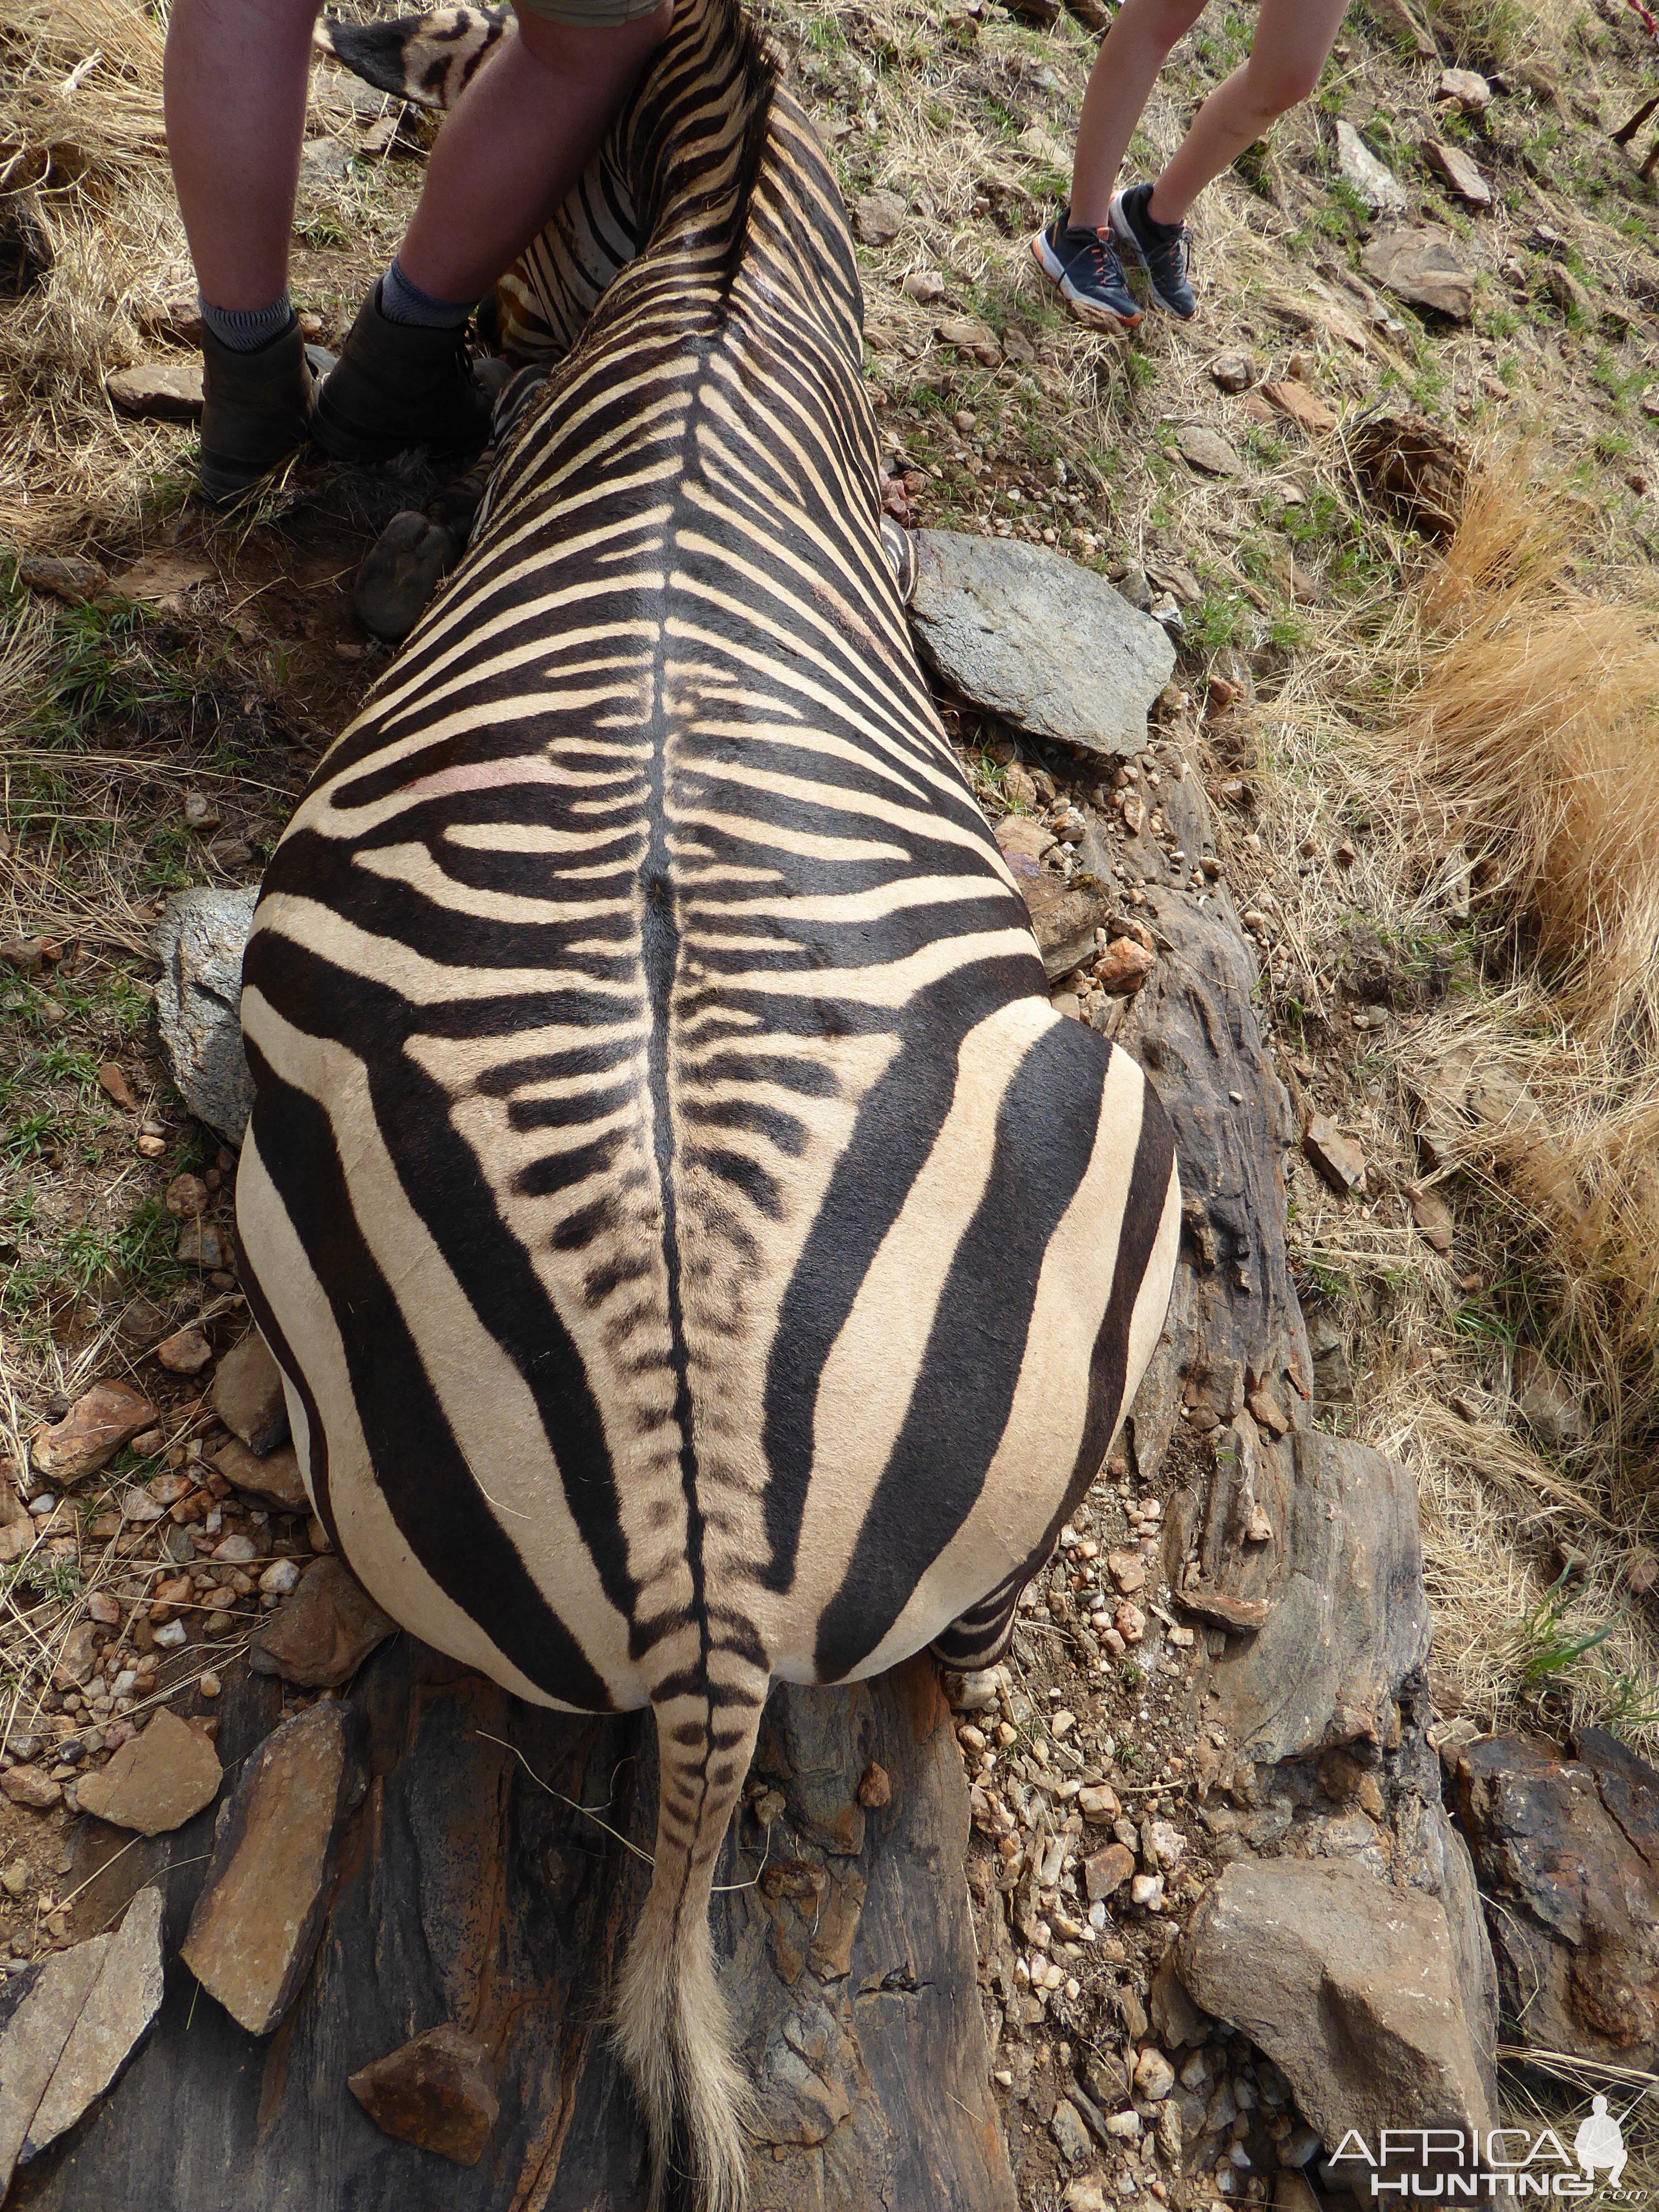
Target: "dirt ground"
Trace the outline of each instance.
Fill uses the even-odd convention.
[[[1639,673],[1653,647],[1659,525],[1659,276],[1652,185],[1610,133],[1659,82],[1659,52],[1631,9],[1445,0],[1427,9],[1437,61],[1397,44],[1391,9],[1356,5],[1314,99],[1206,196],[1196,222],[1200,319],[1111,340],[1067,320],[1032,264],[1027,240],[1056,204],[1096,38],[1067,13],[1038,27],[981,0],[774,1],[760,12],[854,204],[878,189],[903,203],[891,240],[862,246],[869,377],[892,509],[914,526],[1003,532],[1058,546],[1166,618],[1180,659],[1140,772],[1200,775],[1224,833],[1225,879],[1261,954],[1258,1011],[1300,1116],[1329,1114],[1364,1150],[1364,1183],[1349,1197],[1292,1161],[1291,1246],[1322,1371],[1320,1417],[1403,1456],[1418,1477],[1438,1632],[1433,1680],[1445,1741],[1516,1721],[1597,1720],[1650,1752],[1659,1742],[1655,1350],[1659,1255],[1659,1049],[1643,982],[1620,1021],[1598,1022],[1500,809],[1472,820],[1438,781],[1420,713],[1474,616],[1436,617],[1445,543],[1377,497],[1358,458],[1378,411],[1410,414],[1510,488],[1516,531],[1559,526],[1549,604],[1616,611],[1593,651]],[[228,1219],[230,1160],[170,1088],[153,1031],[150,930],[171,890],[255,881],[315,760],[388,660],[352,614],[350,579],[384,521],[433,489],[420,463],[359,473],[305,459],[252,508],[216,518],[191,493],[191,429],[120,416],[102,379],[132,361],[189,358],[187,271],[161,158],[155,24],[106,0],[2,3],[0,220],[0,1454],[17,1493],[33,1497],[28,1439],[100,1378],[133,1382],[157,1407],[155,1430],[59,1504],[25,1560],[0,1571],[0,1721],[88,1747],[142,1701],[52,1688],[59,1654],[100,1589],[118,1593],[127,1646],[169,1554],[109,1531],[115,1493],[203,1462],[214,1441],[198,1381],[157,1365],[155,1346],[192,1326],[222,1354],[246,1326],[233,1267],[181,1261],[167,1194],[185,1175],[210,1184],[208,1223]],[[1026,2051],[1036,2082],[1112,2053],[1207,1857],[1190,1796],[1189,1647],[1158,1618],[1123,1655],[1083,1662],[1060,1621],[1034,1603],[1022,1620],[1006,1703],[963,1722],[969,1775],[1000,1758],[1039,1788],[1111,1788],[1130,1817],[1172,1820],[1187,1842],[1161,1911],[1048,1935],[1060,1996]],[[430,125],[319,64],[295,247],[294,293],[323,343],[339,337],[414,204]],[[1335,122],[1352,122],[1471,266],[1468,320],[1414,310],[1364,270],[1376,224],[1337,165]],[[1115,838],[1121,809],[1083,763],[968,715],[951,725],[988,815],[1079,813]],[[44,1813],[0,1802],[0,1948],[20,1960],[88,1932],[61,1892],[66,1806]],[[1097,1589],[1108,1552],[1152,1554],[1173,1467],[1146,1493],[1107,1470],[1054,1571],[1061,1605]],[[1216,0],[1176,53],[1133,152],[1142,167],[1170,151],[1194,104],[1247,51],[1250,16]],[[1454,1048],[1504,1067],[1532,1103],[1524,1145],[1477,1124],[1430,1158],[1422,1133]],[[1003,2070],[1027,2201],[1052,2203],[1055,2162],[1029,2080]],[[210,1717],[204,1606],[147,1692]],[[1449,193],[1419,149],[1431,137],[1474,157],[1494,196],[1479,215]],[[1659,785],[1659,682],[1630,705],[1635,759]],[[1502,88],[1478,113],[1438,95],[1441,62],[1480,69]],[[1206,474],[1182,449],[1195,427],[1227,440],[1237,469]],[[1545,1420],[1522,1385],[1541,1358],[1574,1419]],[[258,1522],[261,1561],[307,1547],[299,1522]],[[1304,428],[1270,385],[1321,402],[1336,426]],[[243,1641],[258,1593],[231,1591],[222,1652]],[[975,1843],[975,1895],[995,1890],[999,1853],[988,1833]],[[1425,1239],[1424,1190],[1449,1208],[1449,1250]],[[1613,842],[1597,879],[1642,868]]]

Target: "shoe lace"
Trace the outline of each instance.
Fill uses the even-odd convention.
[[[1088,243],[1081,249],[1088,281],[1100,286],[1123,286],[1125,280],[1121,263],[1108,229],[1100,228],[1073,234],[1087,236]]]
[[[1193,264],[1193,249],[1188,228],[1183,224],[1176,236],[1156,247],[1149,260],[1157,263],[1159,274],[1179,281],[1189,276]]]

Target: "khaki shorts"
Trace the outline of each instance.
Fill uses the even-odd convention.
[[[663,0],[512,0],[516,12],[542,21],[580,28],[601,29],[618,27],[655,13]]]

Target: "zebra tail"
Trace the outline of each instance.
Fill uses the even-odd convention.
[[[728,2008],[717,1977],[708,1913],[714,1869],[754,1750],[765,1692],[750,1701],[724,1703],[720,1694],[673,1696],[654,1705],[659,1753],[659,1791],[653,1879],[621,1975],[615,2026],[620,2054],[644,2109],[653,2169],[648,2212],[660,2212],[669,2177],[690,2174],[695,2212],[742,2212],[748,2197],[747,2135],[754,2127],[754,2092],[737,2056]]]

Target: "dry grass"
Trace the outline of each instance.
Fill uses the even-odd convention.
[[[1407,713],[1384,737],[1432,812],[1442,848],[1462,852],[1490,875],[1489,894],[1510,902],[1543,958],[1559,968],[1558,989],[1577,1029],[1595,1036],[1659,1017],[1659,617],[1648,609],[1591,595],[1571,580],[1571,518],[1564,501],[1531,483],[1525,453],[1478,478],[1444,560],[1419,591],[1415,611],[1430,661]]]

